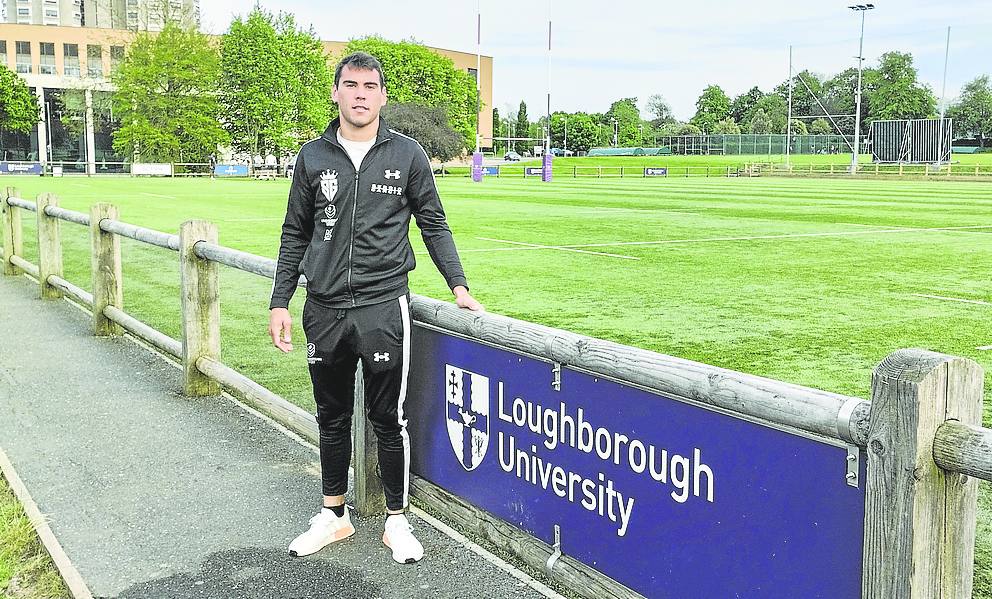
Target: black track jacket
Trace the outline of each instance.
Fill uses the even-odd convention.
[[[295,291],[300,273],[306,275],[308,297],[330,308],[350,308],[394,299],[408,292],[408,272],[415,267],[415,258],[409,240],[410,215],[415,217],[430,255],[450,288],[467,283],[437,191],[427,155],[417,141],[388,128],[381,118],[376,141],[364,159],[358,172],[337,138],[339,119],[334,119],[321,137],[305,144],[297,155],[269,308],[287,307]]]

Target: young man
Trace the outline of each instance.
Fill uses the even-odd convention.
[[[308,280],[303,326],[307,341],[307,358],[316,402],[322,476],[323,508],[310,521],[310,528],[290,543],[289,552],[296,557],[309,554],[355,533],[344,500],[350,456],[355,369],[361,359],[368,416],[377,437],[380,467],[387,508],[383,540],[399,564],[420,561],[424,551],[403,514],[408,505],[410,450],[404,409],[410,353],[410,333],[408,273],[416,265],[408,234],[411,215],[416,219],[433,262],[444,277],[459,307],[482,311],[482,306],[469,294],[466,279],[437,192],[427,155],[416,141],[388,128],[378,116],[387,99],[381,63],[369,54],[358,52],[345,57],[336,67],[332,97],[341,112],[321,137],[302,146],[295,165],[270,305],[270,335],[275,346],[285,352],[291,351],[291,319],[287,309],[301,272]]]

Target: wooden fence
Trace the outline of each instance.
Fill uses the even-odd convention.
[[[461,310],[446,302],[413,296],[412,311],[415,322],[513,351],[518,351],[780,428],[815,434],[866,449],[868,458],[864,531],[862,597],[874,599],[909,598],[968,598],[972,594],[978,479],[992,480],[992,430],[981,428],[983,372],[977,362],[917,349],[897,350],[876,367],[872,377],[871,402],[745,374],[504,317]],[[62,209],[54,195],[42,194],[32,203],[9,188],[1,195],[4,275],[27,273],[37,279],[44,299],[67,297],[92,309],[94,335],[133,334],[181,362],[184,392],[191,396],[216,395],[222,388],[316,444],[318,439],[314,417],[220,361],[218,264],[272,279],[276,261],[218,245],[216,226],[203,220],[183,223],[177,236],[121,222],[115,206],[97,203],[88,214]],[[412,494],[445,517],[541,569],[553,562],[548,575],[578,594],[595,598],[638,596],[625,587],[566,555],[549,563],[554,548],[421,478],[412,477]],[[181,276],[181,339],[172,339],[123,312],[121,236],[178,253]],[[375,473],[374,437],[357,417],[355,429],[356,508],[366,513],[383,509],[382,491]],[[60,236],[61,222],[90,227],[91,236],[91,293],[63,279]],[[24,260],[21,220],[24,211],[37,213],[38,265]],[[357,385],[356,402],[363,406],[361,384]]]

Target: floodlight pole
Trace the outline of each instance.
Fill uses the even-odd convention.
[[[792,111],[793,89],[793,48],[790,44],[789,49],[789,70],[788,105],[787,128],[787,139],[785,157],[786,168],[790,169],[791,137],[791,125]]]
[[[475,141],[476,141],[472,164],[472,180],[476,182],[481,182],[483,177],[483,157],[480,150],[481,142],[481,136],[480,132],[482,108],[481,97],[481,0],[477,0],[477,66],[475,75],[476,81],[477,99],[477,112]]]
[[[856,98],[856,119],[854,137],[854,144],[851,167],[851,173],[854,174],[858,171],[858,161],[860,149],[860,129],[862,94],[862,76],[864,56],[863,55],[863,48],[865,17],[866,11],[874,9],[874,4],[857,5],[849,6],[850,9],[861,13],[861,29],[859,45],[858,66],[858,74]]]

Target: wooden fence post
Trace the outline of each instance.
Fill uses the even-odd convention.
[[[100,227],[101,221],[107,219],[116,220],[119,216],[118,208],[110,204],[100,203],[91,207],[90,214],[91,248],[91,269],[93,301],[94,332],[95,336],[120,336],[123,332],[122,327],[106,317],[104,313],[106,306],[111,305],[123,310],[123,289],[120,239],[117,235],[103,231]]]
[[[14,255],[23,256],[23,245],[20,209],[7,203],[5,198],[12,197],[19,197],[18,189],[7,187],[0,198],[0,208],[2,208],[2,227],[3,243],[3,269],[4,275],[10,276],[22,274],[22,270],[11,263],[10,258]]]
[[[980,423],[984,372],[974,361],[921,350],[899,350],[883,360],[873,372],[866,492],[862,597],[866,599],[900,598],[909,599],[935,599],[970,598],[972,593],[974,548],[977,511],[977,480],[944,471],[934,463],[933,450],[936,429],[947,420],[958,420],[970,424]]]
[[[194,252],[196,242],[204,241],[213,244],[218,244],[218,231],[215,224],[205,221],[193,220],[182,223],[180,231],[180,246],[179,250],[181,289],[181,317],[183,392],[188,397],[211,396],[220,394],[219,382],[197,370],[196,361],[201,357],[208,357],[220,361],[220,319],[218,273],[219,265],[212,261],[199,258]]]
[[[384,493],[380,478],[378,474],[379,465],[376,436],[366,415],[366,408],[362,365],[360,360],[356,373],[353,419],[354,490],[356,511],[362,515],[383,514],[386,509]]]
[[[39,194],[36,202],[37,212],[38,258],[40,291],[42,299],[59,299],[63,297],[62,291],[49,283],[48,278],[53,275],[61,278],[63,274],[63,265],[59,219],[46,214],[45,209],[49,206],[58,207],[58,201],[55,195],[48,193]]]

